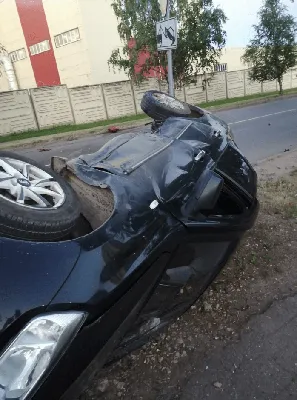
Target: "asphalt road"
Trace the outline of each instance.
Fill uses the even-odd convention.
[[[252,319],[241,335],[241,340],[233,343],[203,359],[197,366],[196,370],[185,386],[179,400],[291,400],[296,399],[297,388],[296,375],[297,366],[296,359],[297,295],[274,303],[268,310]],[[213,384],[217,381],[218,388]]]
[[[282,152],[286,149],[297,148],[297,97],[295,98],[285,99],[244,108],[218,112],[217,115],[231,125],[238,145],[252,163]],[[110,139],[116,135],[112,134],[101,134],[101,135],[85,137],[81,139],[69,141],[58,141],[47,144],[43,144],[33,148],[18,149],[18,152],[28,156],[47,165],[50,161],[50,158],[55,155],[70,158],[83,154],[94,152]],[[39,151],[43,149],[48,151]]]

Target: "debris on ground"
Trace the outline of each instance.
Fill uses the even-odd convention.
[[[119,131],[120,129],[121,128],[114,126],[112,126],[108,128],[108,132],[113,133],[115,133]]]
[[[109,385],[109,380],[105,378],[105,379],[100,380],[98,383],[97,387],[99,391],[103,393],[104,392],[106,391]]]

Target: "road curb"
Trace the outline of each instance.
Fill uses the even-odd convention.
[[[267,181],[275,181],[295,171],[297,167],[297,148],[293,148],[268,157],[264,159],[260,160],[253,164],[256,171],[258,175],[258,179],[259,183]]]
[[[283,151],[271,156],[265,158],[258,161],[252,164],[256,167],[260,167],[261,165],[262,164],[269,161],[286,156],[288,153],[292,154],[296,153],[297,155],[297,148],[292,148],[287,151]],[[297,169],[297,164],[296,167]]]
[[[145,125],[147,123],[151,122],[151,118],[145,118],[135,121],[123,122],[125,123],[107,125],[102,127],[98,127],[66,132],[57,134],[49,135],[38,137],[34,137],[26,139],[22,139],[14,141],[4,143],[0,143],[0,149],[14,149],[22,147],[29,147],[34,146],[38,144],[42,144],[51,143],[52,141],[61,140],[67,141],[76,140],[82,138],[83,136],[87,136],[103,134],[109,134],[108,129],[113,126],[116,126],[120,128],[120,130],[125,129],[131,129],[136,127]]]

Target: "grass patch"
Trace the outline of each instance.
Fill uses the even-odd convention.
[[[219,281],[224,282],[228,281],[228,293],[232,292],[231,285],[238,285],[242,293],[242,282],[247,281],[250,283],[259,278],[264,279],[265,284],[272,278],[277,288],[279,284],[277,276],[283,273],[289,265],[295,272],[296,246],[292,243],[296,240],[297,204],[296,200],[297,188],[297,173],[293,176],[289,174],[276,181],[268,181],[262,182],[259,186],[258,195],[260,203],[260,213],[254,228],[246,234],[240,245],[229,262],[229,266],[224,270],[219,278],[215,283]]]
[[[297,203],[296,199],[297,193],[297,175],[294,173],[288,176],[277,181],[268,181],[260,185],[261,202],[269,214],[274,215],[272,214],[279,215],[286,219],[297,218]]]
[[[260,93],[241,97],[232,98],[228,99],[216,100],[216,101],[200,103],[199,105],[203,108],[207,108],[221,106],[236,103],[246,102],[246,101],[272,97],[280,97],[278,90],[273,92]],[[296,93],[297,95],[297,89],[295,88],[293,89],[284,90],[284,94],[292,94]]]
[[[70,132],[75,131],[86,129],[90,129],[100,127],[102,127],[114,124],[118,124],[126,122],[142,120],[148,117],[144,114],[139,114],[141,115],[136,115],[123,117],[115,119],[101,121],[84,124],[72,125],[68,125],[58,126],[50,128],[40,130],[36,130],[28,131],[21,133],[17,133],[5,136],[0,136],[0,143],[5,143],[7,142],[19,140],[36,137],[40,137],[62,133]]]
[[[144,114],[135,115],[118,118],[114,119],[95,122],[84,124],[72,125],[68,125],[58,126],[41,130],[27,131],[21,133],[17,133],[5,136],[0,136],[0,143],[5,143],[25,139],[37,137],[42,137],[57,134],[71,132],[85,129],[89,129],[102,127],[110,125],[136,121],[141,120],[148,117]],[[257,99],[278,97],[280,93],[276,91],[274,92],[261,93],[242,97],[218,100],[210,102],[203,103],[199,103],[199,106],[206,109],[209,108],[222,106],[230,104],[241,103],[247,102],[250,100],[255,100]],[[285,90],[284,94],[297,93],[297,88],[293,89]]]

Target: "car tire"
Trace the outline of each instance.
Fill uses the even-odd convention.
[[[165,93],[156,90],[152,90],[146,92],[143,97],[141,103],[141,108],[148,116],[157,121],[163,121],[170,117],[188,117],[191,115],[191,111],[188,105]]]
[[[50,169],[42,166],[29,158],[7,151],[0,151],[0,235],[18,239],[38,241],[56,241],[67,237],[77,222],[80,215],[80,205],[75,193],[68,183],[60,176]]]

